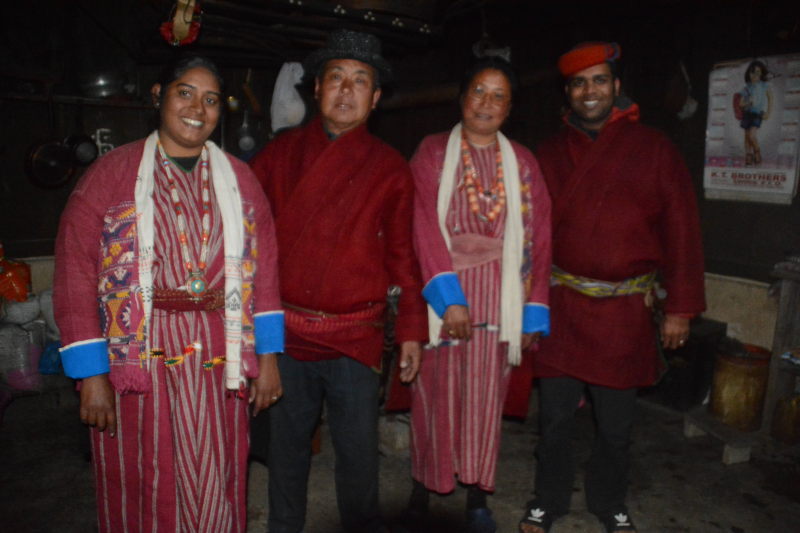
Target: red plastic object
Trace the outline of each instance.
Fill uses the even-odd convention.
[[[22,302],[28,299],[31,281],[31,277],[30,266],[24,263],[12,261],[4,259],[0,259],[0,298]]]

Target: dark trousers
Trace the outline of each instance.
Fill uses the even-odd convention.
[[[591,454],[586,470],[585,487],[588,510],[599,517],[624,509],[628,482],[630,435],[635,412],[636,389],[617,390],[585,383],[579,380],[567,377],[539,379],[541,436],[536,451],[538,461],[535,482],[535,493],[538,504],[557,516],[568,513],[575,472],[573,441],[575,424],[574,415],[583,392],[587,389],[591,395],[597,429]]]
[[[335,457],[335,481],[338,507],[343,527],[349,532],[360,533],[379,531],[382,526],[378,508],[378,438],[377,427],[379,375],[366,366],[348,357],[322,361],[308,362],[299,361],[286,354],[278,357],[284,395],[269,411],[270,433],[268,456],[269,480],[269,511],[268,524],[270,533],[299,533],[305,525],[308,477],[311,463],[311,443],[324,401]]]

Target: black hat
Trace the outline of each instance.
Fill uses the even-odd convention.
[[[303,65],[306,79],[309,80],[316,76],[321,66],[328,61],[334,59],[351,59],[360,61],[374,67],[379,74],[381,83],[388,83],[392,77],[391,65],[381,56],[381,44],[379,39],[371,34],[342,29],[332,31],[327,40],[326,47],[313,52],[304,60]]]

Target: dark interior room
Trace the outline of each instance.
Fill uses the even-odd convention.
[[[800,165],[800,12],[794,3],[767,0],[686,0],[537,2],[521,0],[42,0],[3,3],[0,20],[0,166],[0,290],[9,265],[25,264],[28,271],[27,301],[14,301],[0,292],[0,387],[0,530],[18,533],[97,531],[89,439],[79,419],[75,383],[58,372],[40,374],[41,359],[59,339],[52,323],[52,286],[56,237],[66,201],[90,164],[109,151],[147,136],[158,126],[151,89],[163,64],[187,51],[208,57],[218,65],[225,83],[223,111],[211,139],[225,151],[247,163],[286,126],[310,121],[316,107],[311,83],[297,83],[290,104],[278,97],[279,76],[325,44],[331,31],[343,28],[377,35],[395,74],[369,119],[369,131],[409,159],[425,135],[450,130],[459,119],[459,80],[477,54],[507,54],[520,82],[502,133],[533,151],[562,127],[567,104],[556,63],[560,55],[582,41],[612,41],[621,47],[619,78],[624,93],[639,105],[642,123],[662,131],[677,148],[689,169],[699,210],[705,265],[705,313],[693,320],[687,345],[666,354],[667,371],[657,385],[640,391],[633,441],[629,507],[641,532],[764,533],[798,531],[800,518],[800,202],[795,195]],[[775,129],[788,170],[781,195],[718,192],[711,183],[712,147],[718,126],[713,119],[722,99],[713,74],[757,59],[785,69],[772,83],[785,90]],[[534,393],[526,418],[504,419],[493,512],[500,532],[514,532],[533,489],[538,400]],[[380,502],[388,520],[402,512],[411,486],[407,413],[381,413]],[[753,413],[751,425],[736,427],[713,412],[721,352],[741,350],[760,354],[757,398],[748,404],[743,391],[736,406]],[[323,421],[311,475],[306,533],[339,532],[330,436]],[[249,468],[247,532],[267,531],[267,470],[255,453]],[[461,489],[432,499],[435,531],[465,531]],[[574,486],[573,513],[553,526],[553,533],[602,531],[582,500],[583,484]],[[592,432],[591,405],[578,410],[578,465],[587,462]],[[12,334],[23,328],[28,336],[23,360],[11,353]]]

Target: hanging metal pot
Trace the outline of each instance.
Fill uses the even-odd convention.
[[[36,185],[45,188],[57,188],[67,183],[74,173],[73,158],[72,153],[62,142],[54,140],[48,140],[33,145],[28,151],[25,162],[26,173],[31,181]],[[56,130],[54,104],[50,87],[48,87],[48,110],[50,130],[53,136]]]
[[[84,96],[91,98],[106,98],[119,95],[123,92],[125,82],[124,77],[119,71],[106,71],[104,72],[97,72],[86,74],[81,77],[80,86]]]
[[[26,172],[30,180],[35,184],[44,188],[56,188],[68,183],[74,172],[73,155],[69,148],[60,142],[56,141],[52,141],[37,144],[31,147],[26,158]]]
[[[85,131],[83,120],[83,106],[79,101],[76,111],[76,133],[69,136],[65,139],[63,143],[68,149],[72,155],[73,162],[78,165],[85,166],[93,162],[97,157],[99,153],[98,147],[94,140],[88,135],[84,133]]]
[[[74,134],[66,138],[63,143],[70,153],[74,163],[85,167],[96,159],[99,151],[96,143],[89,135],[83,134]]]
[[[62,141],[49,140],[35,144],[29,149],[25,163],[26,172],[30,180],[38,186],[50,189],[65,185],[75,173],[75,165],[85,166],[94,161],[99,154],[99,150],[95,142],[88,134],[78,133],[69,136]],[[48,90],[48,111],[51,133],[55,135],[56,129],[54,104],[52,95]],[[83,124],[82,107],[79,103],[76,115],[77,129],[80,132],[84,131]]]

